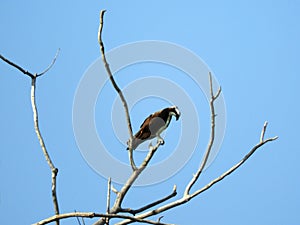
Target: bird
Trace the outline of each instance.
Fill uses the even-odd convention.
[[[147,117],[141,125],[139,131],[133,136],[132,143],[132,150],[134,150],[142,143],[147,140],[150,140],[156,137],[157,137],[157,141],[158,143],[159,141],[161,145],[165,144],[163,139],[160,135],[169,125],[170,122],[172,118],[172,116],[175,116],[177,122],[181,114],[177,106],[171,106],[151,114]],[[128,145],[127,150],[129,149],[129,142],[128,140],[127,145]]]

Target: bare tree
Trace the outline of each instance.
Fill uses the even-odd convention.
[[[123,219],[116,224],[121,225],[137,222],[149,224],[167,224],[160,221],[162,217],[159,217],[157,221],[149,220],[150,216],[161,214],[163,212],[179,206],[186,203],[207,190],[233,172],[246,162],[254,152],[267,143],[276,140],[277,136],[265,139],[265,134],[267,127],[267,121],[263,126],[258,143],[237,163],[218,177],[214,179],[206,185],[193,191],[192,190],[202,173],[206,165],[214,144],[216,127],[215,120],[216,115],[215,108],[215,103],[220,95],[221,91],[220,87],[214,93],[212,77],[209,73],[210,95],[211,129],[209,142],[199,168],[191,178],[180,198],[170,201],[177,195],[176,184],[171,190],[169,195],[140,207],[136,209],[122,206],[123,200],[130,189],[140,175],[148,165],[157,150],[160,146],[162,142],[157,142],[156,146],[150,146],[149,151],[141,164],[137,166],[134,161],[132,146],[132,140],[133,136],[130,116],[127,103],[122,91],[118,86],[113,76],[106,58],[104,44],[102,40],[103,22],[105,10],[100,11],[100,22],[98,34],[98,40],[100,47],[100,51],[105,68],[113,87],[118,94],[123,104],[128,128],[129,138],[129,161],[132,168],[131,175],[120,190],[116,190],[111,183],[112,181],[109,177],[107,187],[107,205],[105,213],[87,212],[73,212],[60,214],[56,191],[56,178],[59,170],[54,166],[44,142],[39,126],[39,122],[37,106],[35,101],[36,83],[37,78],[47,73],[55,63],[59,50],[51,63],[42,73],[32,73],[1,55],[0,58],[6,63],[17,69],[25,75],[31,78],[31,102],[33,113],[34,128],[42,150],[51,171],[51,179],[52,183],[51,192],[55,215],[46,219],[39,221],[35,225],[47,224],[55,221],[57,225],[59,225],[59,221],[69,217],[94,218],[98,217],[100,219],[93,225],[109,224],[112,218]],[[116,195],[115,200],[111,207],[111,193]]]

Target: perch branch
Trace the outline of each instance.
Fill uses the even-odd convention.
[[[129,135],[129,139],[128,146],[129,150],[128,151],[130,163],[133,170],[136,170],[136,166],[134,162],[133,156],[132,143],[133,135],[130,117],[127,102],[121,90],[118,86],[115,80],[111,71],[105,55],[105,50],[104,45],[102,40],[103,20],[105,12],[105,10],[101,10],[100,15],[100,21],[98,33],[98,42],[100,46],[100,50],[105,68],[108,74],[110,80],[114,88],[117,92],[118,93],[121,100],[122,101],[125,112],[128,129]]]
[[[130,188],[136,180],[138,177],[147,166],[154,154],[158,148],[161,144],[159,141],[154,147],[150,148],[149,152],[140,166],[140,167],[133,171],[133,172],[118,194],[114,205],[111,212],[114,213],[116,213],[120,211],[121,207],[121,205],[125,196]]]
[[[59,209],[56,191],[56,179],[58,172],[58,170],[54,165],[47,150],[40,130],[39,125],[38,112],[36,104],[36,99],[35,95],[36,87],[36,81],[37,77],[42,75],[49,71],[54,64],[58,55],[58,51],[55,57],[52,62],[48,67],[48,68],[38,75],[39,74],[33,74],[24,69],[18,65],[12,62],[1,55],[0,55],[2,60],[20,71],[31,78],[31,103],[33,114],[34,128],[38,139],[45,158],[49,166],[51,171],[51,175],[52,187],[51,186],[52,194],[52,199],[54,207],[55,214],[58,215],[59,213]],[[59,220],[57,220],[55,224],[59,225]]]
[[[125,196],[130,188],[131,188],[133,184],[142,172],[147,166],[150,161],[158,148],[161,144],[161,142],[156,142],[158,143],[154,146],[151,146],[149,151],[143,162],[141,164],[137,169],[133,171],[131,175],[123,186],[119,192],[117,192],[117,196],[113,206],[110,211],[111,214],[116,214],[122,211],[122,209],[121,205],[123,201]],[[97,221],[94,225],[101,225],[105,224],[105,218],[101,218],[101,219]]]
[[[167,224],[159,222],[155,222],[155,221],[141,219],[130,216],[113,214],[103,214],[91,212],[71,212],[73,213],[68,213],[56,215],[53,216],[31,225],[42,225],[49,224],[49,223],[63,219],[75,217],[88,218],[104,217],[107,218],[116,218],[127,219],[133,222],[137,222],[149,224],[162,225],[173,225],[171,224]]]

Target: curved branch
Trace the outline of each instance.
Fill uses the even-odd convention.
[[[36,77],[34,77],[33,79],[32,77],[31,92],[31,102],[33,113],[34,126],[36,134],[43,152],[45,158],[51,170],[52,176],[51,174],[52,186],[51,188],[52,192],[52,198],[54,206],[55,214],[58,215],[59,213],[59,208],[56,191],[56,180],[58,172],[58,170],[54,165],[47,150],[41,133],[39,127],[38,113],[36,105],[35,97],[36,83]],[[56,221],[56,224],[59,225],[59,221]]]
[[[128,107],[127,102],[121,90],[118,86],[115,80],[111,71],[108,63],[106,59],[104,45],[102,40],[103,20],[105,11],[107,10],[101,10],[100,15],[100,21],[98,33],[98,42],[100,46],[100,49],[104,65],[107,72],[110,80],[114,88],[117,92],[118,93],[121,100],[122,101],[125,112],[128,129],[129,134],[128,151],[130,163],[133,170],[136,170],[136,166],[134,162],[133,156],[132,143],[133,135],[131,122]]]
[[[203,171],[205,167],[210,154],[211,150],[212,149],[215,137],[215,117],[216,117],[214,105],[215,100],[217,99],[221,92],[221,88],[219,88],[216,95],[214,95],[213,91],[212,76],[210,72],[209,72],[210,92],[211,97],[210,101],[211,121],[211,135],[208,146],[201,164],[195,175],[193,177],[190,182],[187,186],[185,190],[184,195],[189,195],[189,193],[192,187],[196,182]]]
[[[133,222],[137,222],[149,224],[162,225],[173,225],[171,224],[167,224],[159,222],[155,222],[155,221],[141,219],[130,216],[113,214],[105,214],[90,212],[74,212],[70,213],[67,213],[53,216],[31,225],[42,225],[49,224],[49,223],[63,219],[75,217],[88,218],[94,218],[98,217],[109,218],[116,218],[127,219]]]
[[[55,63],[60,51],[60,47],[57,51],[55,56],[52,61],[46,69],[42,72],[36,75],[36,77],[42,76],[43,75],[49,71],[53,66]]]
[[[60,49],[58,49],[55,56],[49,66],[42,72],[38,74],[34,74],[26,70],[20,66],[13,62],[9,60],[0,54],[0,58],[5,62],[14,67],[24,74],[32,78],[41,76],[48,72],[53,66],[55,63],[59,53]]]

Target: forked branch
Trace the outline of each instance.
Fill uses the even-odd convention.
[[[33,114],[34,128],[38,139],[45,158],[51,170],[51,181],[52,185],[51,189],[52,195],[52,199],[54,207],[55,214],[58,215],[59,213],[59,208],[56,191],[56,179],[58,172],[58,170],[54,165],[48,152],[41,133],[39,126],[38,110],[37,110],[35,93],[36,89],[36,80],[38,76],[42,76],[43,75],[51,69],[55,62],[59,52],[59,50],[58,50],[51,64],[42,72],[38,74],[34,74],[26,70],[20,66],[0,55],[0,58],[5,62],[12,66],[31,78],[31,103]],[[59,225],[59,220],[57,220],[55,224]]]

